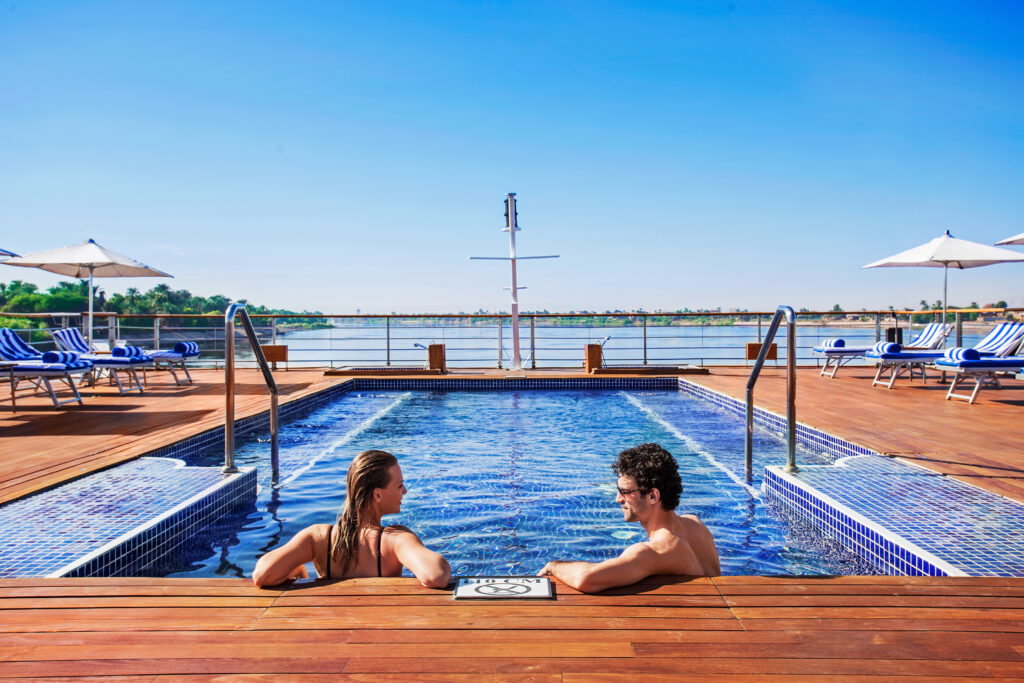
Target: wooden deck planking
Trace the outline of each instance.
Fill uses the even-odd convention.
[[[88,473],[130,460],[188,437],[224,425],[223,371],[199,370],[193,372],[195,384],[180,386],[169,383],[166,375],[152,375],[144,394],[130,393],[121,397],[111,387],[82,388],[84,406],[71,405],[55,410],[49,400],[39,396],[19,396],[16,414],[0,408],[0,424],[5,438],[0,443],[0,504]],[[269,394],[256,370],[239,370],[237,375],[236,420],[269,409]],[[276,372],[282,403],[322,390],[344,379],[323,377],[323,370]]]
[[[925,384],[900,379],[893,390],[871,386],[874,368],[844,367],[835,379],[820,377],[816,368],[798,368],[796,411],[799,422],[835,435],[880,453],[893,455],[1024,503],[1024,395],[1024,382],[1009,379],[1003,382],[1003,389],[983,389],[976,404],[944,398],[948,385],[938,383],[936,374]],[[765,368],[754,390],[755,405],[780,415],[785,416],[785,370]],[[709,375],[683,378],[744,401],[749,368],[714,368]]]
[[[556,601],[487,603],[452,601],[448,592],[424,589],[412,579],[368,579],[261,590],[240,579],[70,579],[56,580],[10,579],[0,581],[0,677],[176,676],[329,675],[457,680],[483,676],[537,676],[568,680],[615,675],[727,677],[833,677],[938,678],[1024,677],[1024,609],[943,606],[977,599],[977,589],[1024,591],[1024,579],[941,579],[942,596],[911,596],[940,600],[933,608],[895,601],[882,607],[859,604],[867,588],[886,601],[930,585],[917,578],[887,577],[726,577],[711,579],[656,577],[611,594],[585,596],[556,583]],[[692,598],[706,599],[707,587],[715,589],[721,602],[757,598],[759,606],[725,608],[715,619],[692,619]],[[334,597],[359,599],[359,606],[323,603],[319,608],[290,606],[299,601]],[[446,605],[371,604],[377,587],[384,602],[440,597]],[[793,597],[814,597],[814,606],[792,608]],[[670,603],[651,608],[637,601],[653,597]],[[764,592],[754,597],[735,592],[753,585]],[[259,598],[266,603],[254,608],[250,601]],[[714,631],[717,621],[731,626]],[[599,605],[580,603],[594,597]]]

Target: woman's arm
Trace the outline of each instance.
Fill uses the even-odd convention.
[[[276,585],[291,579],[309,577],[305,564],[314,560],[317,538],[321,536],[319,527],[324,525],[315,525],[302,530],[284,545],[269,552],[259,559],[253,571],[253,581],[259,587]]]
[[[395,529],[392,533],[397,533],[392,543],[397,557],[403,566],[409,569],[421,582],[426,588],[444,588],[449,584],[451,573],[450,565],[443,556],[425,547],[417,536],[411,531],[405,528],[397,529],[393,526],[388,526],[389,531]]]

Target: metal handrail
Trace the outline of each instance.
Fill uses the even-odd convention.
[[[787,425],[787,463],[783,470],[787,472],[798,472],[795,460],[796,428],[795,394],[796,384],[795,362],[796,358],[796,318],[793,308],[788,306],[780,306],[775,313],[763,341],[746,386],[746,413],[745,458],[746,479],[749,484],[752,480],[753,400],[753,390],[783,315],[787,321],[787,405],[786,409]]]
[[[225,474],[239,472],[234,463],[234,401],[235,397],[234,364],[234,317],[240,313],[243,326],[268,388],[271,397],[270,414],[272,483],[276,486],[279,476],[278,441],[278,388],[265,357],[251,320],[244,304],[236,303],[230,305],[225,313],[225,395],[226,399],[225,436],[225,464],[222,470]]]

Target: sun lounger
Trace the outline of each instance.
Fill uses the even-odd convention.
[[[946,396],[947,401],[957,397],[966,400],[973,405],[979,392],[985,386],[1000,388],[1000,383],[998,375],[1006,373],[1013,375],[1024,370],[1024,356],[985,357],[972,348],[956,348],[950,350],[941,358],[935,360],[934,365],[937,369],[954,372],[954,376]],[[957,386],[972,380],[976,383],[971,394],[956,393]]]
[[[77,354],[62,352],[40,352],[23,340],[9,328],[1,328],[0,333],[0,360],[17,363],[5,369],[0,378],[6,377],[11,383],[12,408],[19,382],[26,381],[38,390],[44,390],[52,400],[55,407],[71,402],[83,403],[73,378],[90,372],[92,365],[89,361],[78,358]],[[53,379],[65,382],[73,397],[61,400],[52,384]]]
[[[877,361],[878,367],[872,386],[882,384],[891,389],[897,377],[905,372],[912,381],[917,370],[923,382],[927,382],[926,367],[930,365],[941,370],[945,370],[935,362],[944,355],[945,351],[926,351],[906,350],[897,344],[889,344],[883,342],[867,353],[867,357]],[[977,352],[980,358],[1006,356],[1019,346],[1024,338],[1024,323],[1005,322],[998,325],[970,350]],[[888,381],[881,378],[887,370],[890,374]]]
[[[982,357],[991,356],[1000,357],[1007,356],[1020,345],[1024,337],[1024,322],[1004,322],[999,324],[984,338],[973,347]]]
[[[171,350],[146,351],[146,354],[154,361],[156,369],[167,369],[170,373],[178,386],[185,383],[192,384],[192,379],[186,365],[186,359],[199,358],[200,354],[197,342],[177,342]],[[180,368],[185,374],[186,382],[180,381],[175,368]]]
[[[844,339],[826,339],[813,349],[814,352],[825,357],[825,362],[819,375],[834,378],[839,368],[855,359],[864,357],[867,352],[871,350],[871,346],[863,346],[847,347]]]
[[[137,347],[124,347],[122,353],[100,354],[93,351],[77,328],[66,328],[53,331],[52,335],[61,349],[79,354],[82,359],[90,361],[93,366],[91,384],[95,383],[101,373],[106,373],[112,382],[116,383],[120,392],[123,396],[128,389],[135,388],[141,395],[143,388],[136,369],[154,367],[154,361]],[[118,374],[123,372],[127,378],[127,390]]]
[[[813,351],[825,357],[825,363],[819,375],[834,378],[839,368],[843,365],[859,358],[865,357],[874,347],[870,346],[848,347],[843,339],[826,339],[818,346],[814,347]],[[906,345],[902,346],[902,350],[931,350],[939,347],[952,329],[952,325],[934,322],[929,324],[924,328]]]

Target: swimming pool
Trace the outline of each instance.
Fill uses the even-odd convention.
[[[281,486],[269,487],[269,448],[258,440],[239,445],[236,462],[259,467],[261,490],[255,506],[222,519],[177,557],[169,558],[153,573],[177,576],[249,576],[258,557],[309,524],[333,521],[343,502],[345,471],[355,453],[375,447],[398,455],[409,491],[401,513],[384,521],[409,525],[429,547],[447,556],[456,574],[533,574],[551,559],[603,560],[645,537],[639,525],[625,523],[615,499],[615,478],[609,466],[620,450],[647,441],[659,442],[677,457],[684,486],[679,512],[697,514],[714,533],[725,574],[874,574],[872,566],[764,500],[759,489],[764,465],[784,462],[784,444],[767,434],[755,435],[755,480],[749,487],[743,480],[743,422],[708,403],[675,391],[526,390],[493,392],[473,391],[354,392],[281,427]],[[221,454],[213,453],[193,464],[217,465]],[[818,462],[812,454],[800,453],[800,462]]]

